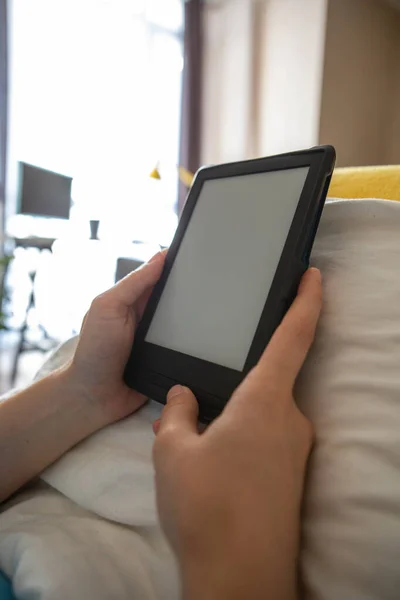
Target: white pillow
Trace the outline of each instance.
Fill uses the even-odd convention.
[[[399,598],[400,592],[400,213],[400,203],[371,200],[335,201],[326,206],[313,253],[313,261],[323,272],[325,303],[316,341],[299,383],[297,396],[300,407],[314,422],[316,433],[316,446],[312,456],[305,498],[302,552],[302,571],[307,599],[342,600]]]

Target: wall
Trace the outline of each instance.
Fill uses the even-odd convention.
[[[318,143],[318,137],[323,68],[327,6],[327,0],[267,0],[266,5],[264,24],[262,32],[260,105],[262,109],[260,116],[259,141],[259,154],[267,154],[286,151],[314,145]]]
[[[204,36],[202,122],[201,159],[203,164],[217,163],[246,158],[249,152],[249,133],[251,125],[250,108],[251,104],[252,46],[252,0],[229,0],[225,2],[206,2],[204,8]]]
[[[400,12],[397,18],[399,31],[397,39],[398,43],[396,53],[396,65],[393,69],[393,85],[391,91],[392,98],[391,99],[392,109],[388,111],[388,141],[386,159],[387,164],[400,164]]]
[[[329,0],[323,87],[321,106],[320,143],[332,143],[337,147],[337,166],[400,163],[400,12],[382,0]]]
[[[205,0],[205,55],[203,79],[204,95],[203,99],[202,164],[249,158],[324,143],[333,143],[337,149],[339,166],[400,163],[400,1],[396,7],[383,0]]]
[[[205,48],[203,82],[202,164],[242,159],[315,145],[318,141],[319,111],[321,97],[327,4],[329,0],[207,0],[205,4],[204,41]]]

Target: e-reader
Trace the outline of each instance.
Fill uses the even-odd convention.
[[[135,341],[125,371],[125,381],[131,387],[164,404],[170,387],[176,384],[186,385],[194,392],[199,403],[201,421],[210,421],[220,413],[235,389],[258,360],[295,296],[300,279],[309,265],[310,254],[329,186],[335,160],[335,149],[331,146],[321,146],[307,150],[259,159],[207,167],[198,171],[188,197],[174,238],[166,257],[163,272],[153,291],[135,335]]]

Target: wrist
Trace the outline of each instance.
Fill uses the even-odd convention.
[[[258,554],[252,543],[246,540],[240,550],[232,551],[232,545],[228,541],[225,547],[220,547],[219,556],[213,556],[213,552],[208,552],[201,557],[194,557],[187,553],[185,559],[180,561],[184,600],[240,600],[263,600],[268,597],[277,600],[296,600],[298,596],[297,591],[297,559],[295,555],[289,561],[287,554],[278,545],[274,546],[274,550],[269,556],[264,552],[261,544]]]
[[[266,576],[258,577],[256,581],[252,578],[251,574],[243,572],[240,565],[230,565],[230,569],[226,570],[217,577],[212,577],[205,573],[200,577],[183,577],[183,599],[186,600],[218,600],[247,600],[250,598],[253,600],[265,600],[265,598],[274,598],[274,600],[297,600],[298,596],[296,588],[292,583],[275,585],[271,580],[275,579]],[[267,565],[264,570],[268,570]]]
[[[82,440],[108,424],[104,413],[90,388],[79,378],[72,364],[68,364],[48,377],[53,379],[53,385],[58,389],[59,406],[61,410],[65,411],[68,422],[72,418],[75,423],[75,437],[79,438],[76,443]]]

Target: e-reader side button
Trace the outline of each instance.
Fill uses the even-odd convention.
[[[164,389],[168,393],[170,389],[176,385],[182,383],[170,378],[169,378],[155,371],[150,371],[146,371],[146,378],[151,381],[156,385]]]
[[[188,386],[191,390],[199,403],[199,416],[200,420],[206,423],[210,422],[218,416],[226,403],[223,399],[217,397],[210,394],[199,388],[194,388],[189,384]],[[167,377],[157,372],[149,370],[142,374],[147,384],[146,387],[147,392],[152,391],[149,396],[156,400],[165,404],[167,395],[169,391],[173,386],[178,384],[182,385],[186,385],[185,381],[179,382],[173,379]]]
[[[200,409],[200,413],[204,415],[211,414],[213,419],[219,414],[224,407],[226,403],[226,401],[203,390],[203,389],[195,387],[197,388],[192,388],[192,392],[196,397],[199,403]]]
[[[148,398],[156,401],[162,404],[166,403],[167,390],[151,381],[151,379],[145,378],[140,377],[135,379],[134,385],[134,389]]]
[[[152,399],[164,404],[166,403],[167,395],[171,388],[179,382],[161,375],[157,372],[148,369],[140,371],[133,376],[133,383],[132,388]]]
[[[166,376],[155,371],[146,371],[146,378],[152,381],[156,385],[163,388],[168,392],[170,389],[176,385],[181,385],[189,388],[198,399],[198,400],[202,400],[208,404],[215,406],[216,404],[223,405],[225,404],[223,400],[211,394],[196,386],[196,387],[193,386],[188,382],[184,380],[175,380]]]

